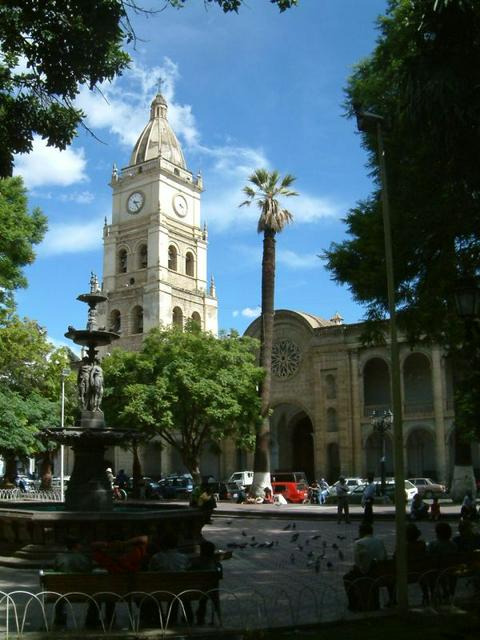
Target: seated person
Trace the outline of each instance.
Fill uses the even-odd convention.
[[[271,491],[270,487],[266,487],[264,490],[264,494],[263,503],[268,504],[273,504],[274,500],[273,499],[272,489]]]
[[[313,480],[313,481],[309,487],[310,498],[310,502],[313,504],[320,504],[320,486],[317,480]]]
[[[476,502],[473,497],[472,491],[468,490],[466,493],[463,500],[461,508],[460,517],[463,519],[477,520],[478,516],[476,505]]]
[[[457,545],[451,540],[452,532],[450,525],[446,522],[438,522],[435,527],[436,539],[428,543],[427,547],[427,551],[429,554],[442,555],[446,555],[454,553],[457,551]]]
[[[466,519],[460,521],[458,525],[458,534],[452,538],[459,552],[469,552],[480,549],[480,535],[474,531],[471,520]]]
[[[159,549],[150,559],[148,569],[151,571],[186,571],[189,567],[189,557],[178,550],[178,537],[172,532],[167,532],[159,539]]]
[[[423,500],[420,494],[416,493],[411,502],[410,515],[410,520],[419,520],[426,519],[429,511],[429,507]]]
[[[68,573],[89,573],[92,569],[92,558],[84,552],[81,542],[76,538],[68,536],[65,543],[66,551],[57,554],[54,563],[54,570],[59,572]],[[55,605],[55,617],[54,619],[55,625],[66,626],[67,620],[66,607],[67,603],[66,599],[62,599]],[[87,621],[89,621],[91,616],[95,614],[96,609],[95,605],[90,604],[87,613]]]
[[[343,577],[345,589],[348,597],[349,605],[349,609],[353,611],[379,609],[379,589],[374,587],[373,583],[366,588],[365,584],[359,579],[373,576],[376,564],[387,559],[386,549],[383,541],[373,535],[373,526],[368,522],[363,521],[360,525],[359,530],[359,537],[354,543],[354,567]]]
[[[102,568],[113,574],[122,573],[132,573],[140,571],[147,552],[148,544],[148,536],[139,536],[131,538],[125,541],[120,540],[118,535],[113,535],[108,542],[99,541],[92,543],[93,558],[97,565]],[[114,617],[115,603],[106,599],[105,604],[105,618],[106,626],[111,627]],[[100,620],[98,614],[98,610],[95,610],[96,616],[87,617],[86,626],[94,628],[100,626]],[[102,601],[98,602],[101,606]]]

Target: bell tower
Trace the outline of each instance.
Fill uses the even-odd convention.
[[[168,105],[162,95],[158,93],[151,104],[150,118],[139,137],[131,155],[129,165],[118,172],[114,165],[110,183],[113,199],[111,224],[105,223],[103,234],[104,249],[103,290],[108,297],[99,320],[109,330],[119,332],[121,337],[116,344],[131,351],[139,349],[145,332],[156,326],[184,325],[190,318],[199,323],[202,329],[216,335],[218,331],[217,302],[213,281],[209,284],[207,280],[207,226],[201,226],[200,210],[203,187],[201,175],[194,176],[187,168],[181,147],[167,120]]]

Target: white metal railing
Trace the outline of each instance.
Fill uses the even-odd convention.
[[[21,491],[18,487],[13,489],[0,489],[0,501],[16,501],[55,502],[61,501],[61,492],[60,488],[54,488],[47,490],[43,490],[38,488],[32,489],[26,492]]]
[[[349,612],[347,596],[343,589],[333,587],[331,582],[301,583],[279,585],[265,585],[265,590],[244,588],[240,591],[216,590],[207,592],[188,590],[176,595],[165,590],[152,593],[134,591],[124,596],[109,592],[98,593],[92,596],[78,592],[62,594],[49,591],[34,593],[24,590],[0,593],[0,638],[28,637],[31,630],[35,629],[35,638],[50,638],[53,632],[79,630],[84,629],[88,608],[95,619],[97,635],[106,635],[120,626],[123,635],[133,637],[144,628],[157,629],[157,637],[164,638],[178,622],[174,619],[177,612],[182,624],[182,635],[187,637],[199,632],[190,615],[189,598],[194,592],[196,603],[202,596],[208,599],[205,622],[212,628],[236,631],[246,629],[269,629],[342,620],[348,617],[376,616],[387,603],[390,595],[380,582],[365,577],[351,583],[351,588],[361,592],[364,602],[374,604],[354,613]],[[464,581],[462,594],[459,588],[446,595],[443,587],[445,578],[441,573],[433,584],[426,572],[409,589],[410,607],[424,606],[421,585],[430,579],[431,595],[427,606],[441,611],[447,606],[457,605],[457,598],[464,597],[469,585]],[[103,607],[108,599],[111,603],[112,618],[108,619]],[[220,609],[213,604],[219,600]],[[57,619],[60,610],[62,619]]]

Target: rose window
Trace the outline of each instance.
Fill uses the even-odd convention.
[[[280,378],[287,378],[293,375],[297,370],[301,359],[299,347],[290,340],[282,340],[273,344],[272,355],[272,370],[275,375]]]

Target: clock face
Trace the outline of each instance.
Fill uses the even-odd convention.
[[[135,214],[139,212],[143,206],[144,202],[144,195],[140,192],[134,192],[128,197],[127,204],[127,211],[132,214]]]
[[[188,206],[187,201],[184,196],[180,194],[176,194],[173,199],[173,206],[175,211],[177,215],[183,217],[187,214]]]

